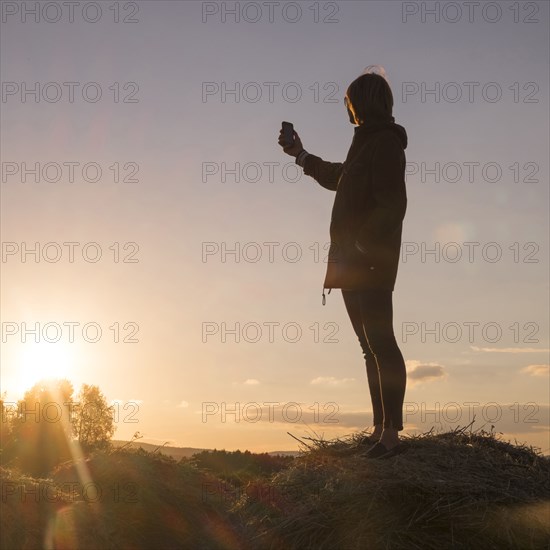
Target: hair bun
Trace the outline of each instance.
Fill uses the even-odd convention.
[[[363,71],[360,76],[364,74],[377,74],[383,77],[388,83],[389,85],[389,81],[385,70],[381,65],[368,65]]]

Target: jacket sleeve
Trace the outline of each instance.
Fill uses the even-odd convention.
[[[343,163],[325,161],[319,157],[309,153],[305,159],[303,168],[304,174],[312,177],[323,187],[332,191],[336,191],[338,182],[343,168]]]
[[[378,143],[374,152],[372,170],[372,186],[375,205],[373,209],[369,211],[368,217],[360,227],[356,237],[357,245],[368,253],[370,247],[375,248],[380,240],[390,235],[397,229],[404,219],[407,203],[405,180],[405,170],[406,160],[404,151],[397,139],[390,135],[382,138]]]

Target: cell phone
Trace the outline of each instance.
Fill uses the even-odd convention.
[[[292,123],[283,121],[282,124],[283,136],[286,146],[292,146],[294,143],[294,130],[293,125]]]

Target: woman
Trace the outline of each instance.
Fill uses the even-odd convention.
[[[363,351],[372,403],[374,431],[367,441],[374,444],[364,455],[370,458],[389,457],[404,451],[407,447],[399,439],[398,432],[403,430],[402,411],[406,384],[405,363],[393,333],[393,308],[392,299],[397,273],[400,254],[402,226],[407,204],[405,177],[407,134],[403,127],[395,123],[392,115],[393,98],[390,86],[383,76],[372,72],[360,76],[349,85],[344,100],[351,123],[357,125],[345,163],[329,162],[307,152],[303,147],[299,135],[294,131],[295,142],[289,146],[284,142],[282,130],[278,140],[284,152],[295,157],[305,174],[311,176],[323,187],[336,192],[330,227],[331,244],[323,290],[323,306],[325,302],[325,289],[340,288],[348,314]]]

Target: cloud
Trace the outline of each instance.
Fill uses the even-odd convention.
[[[185,408],[189,407],[189,403],[187,401],[183,400],[177,405],[177,408]]]
[[[524,372],[532,376],[549,376],[550,372],[550,365],[546,364],[533,364],[525,367],[521,369],[521,372]]]
[[[475,346],[469,346],[474,351],[485,352],[508,353],[537,353],[541,352],[546,353],[550,352],[550,349],[546,348],[522,348],[518,347],[506,348],[482,348]]]
[[[232,382],[233,387],[248,386],[256,386],[261,384],[261,382],[257,379],[247,379],[243,382]]]
[[[403,406],[403,424],[406,432],[417,430],[423,432],[433,429],[435,433],[469,425],[473,422],[472,429],[476,430],[482,428],[488,432],[493,424],[495,431],[507,434],[546,435],[550,427],[550,408],[548,404],[531,401],[527,403],[494,402],[477,402],[467,398],[460,400],[447,401],[436,398],[435,402],[428,400],[418,400],[406,395]],[[304,430],[328,435],[335,430],[351,433],[372,426],[373,418],[372,409],[353,410],[347,409],[336,401],[318,404],[289,402],[250,403],[239,409],[239,422],[280,427],[299,435]],[[224,413],[217,407],[207,421],[220,422]],[[235,422],[235,412],[228,411],[226,421],[230,423]],[[204,410],[195,413],[204,415]]]
[[[416,385],[422,382],[429,382],[443,378],[447,376],[447,374],[442,366],[436,363],[431,362],[429,363],[422,363],[416,360],[406,360],[407,372],[407,385],[412,386]]]
[[[403,410],[403,420],[405,430],[429,431],[433,427],[435,433],[470,424],[474,420],[472,430],[482,428],[489,431],[494,424],[496,432],[519,434],[539,434],[550,430],[550,408],[548,404],[532,402],[527,403],[493,402],[474,402],[466,399],[462,402],[454,401],[436,401],[414,400],[406,395]],[[352,431],[361,430],[372,425],[373,415],[371,410],[347,410],[336,402],[332,401],[313,408],[309,403],[279,403],[268,406],[258,403],[257,407],[250,405],[240,421],[244,422],[277,425],[297,430],[311,428],[320,433],[329,430],[338,429]],[[228,414],[228,422],[234,422],[235,414]],[[216,411],[215,419],[220,420],[220,412]]]
[[[320,385],[330,387],[341,386],[351,382],[355,381],[355,378],[346,378],[338,379],[334,377],[318,377],[312,380],[311,380],[310,384],[315,385]]]

